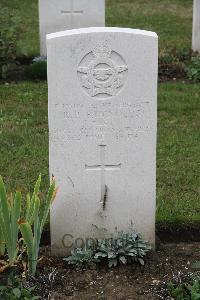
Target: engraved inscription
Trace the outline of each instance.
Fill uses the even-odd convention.
[[[87,94],[94,98],[99,99],[105,99],[116,95],[120,92],[126,81],[128,72],[128,68],[124,59],[116,52],[112,50],[105,44],[98,46],[92,51],[85,56],[81,61],[78,67],[77,74],[82,87]]]
[[[84,120],[86,118],[92,122],[96,124],[107,125],[111,123],[114,118],[123,118],[128,120],[133,118],[137,120],[142,118],[144,114],[144,105],[149,103],[145,102],[138,104],[134,104],[126,102],[121,103],[103,102],[99,102],[97,103],[91,103],[90,105],[76,104],[70,105],[72,104],[63,104],[58,107],[58,105],[54,107],[62,111],[63,108],[64,119],[76,121],[76,119],[80,119]]]
[[[149,101],[140,101],[133,103],[125,101],[118,103],[107,101],[105,102],[99,102],[86,104],[78,102],[76,103],[56,103],[54,107],[56,112],[63,121],[63,125],[59,128],[52,128],[50,132],[50,138],[57,143],[62,144],[72,141],[78,141],[85,140],[86,142],[92,140],[102,144],[107,140],[111,140],[120,141],[124,140],[131,141],[138,138],[143,134],[150,132],[152,129],[152,125],[151,118],[146,118],[147,114],[151,116],[151,106]]]
[[[132,140],[139,137],[142,133],[149,132],[153,129],[147,126],[135,128],[127,127],[121,127],[117,129],[112,127],[108,127],[98,126],[96,127],[84,127],[72,129],[66,129],[62,130],[56,129],[52,129],[50,132],[50,139],[58,144],[63,144],[72,141],[79,141],[83,140],[87,141],[92,140],[97,142],[101,142],[105,140],[108,136],[116,141],[128,140]]]

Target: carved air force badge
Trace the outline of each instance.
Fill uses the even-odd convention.
[[[79,80],[82,87],[88,95],[94,98],[101,99],[105,99],[117,95],[120,91],[124,85],[126,81],[128,72],[128,68],[124,59],[117,52],[113,51],[106,45],[98,46],[92,51],[84,56],[79,65],[77,71]]]

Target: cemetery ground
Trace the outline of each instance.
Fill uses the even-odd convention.
[[[119,0],[106,0],[106,26],[111,26],[137,28],[154,31],[159,35],[159,48],[163,50],[167,48],[190,48],[191,44],[192,18],[192,0],[150,0],[144,0],[140,1],[136,0],[129,0],[125,1]],[[20,6],[18,0],[1,0],[1,5],[4,7],[8,7],[15,15],[20,25],[20,30],[18,44],[19,52],[32,57],[38,56],[39,50],[39,39],[38,16],[38,12],[37,1],[29,0],[20,1]]]
[[[173,272],[181,271],[186,274],[193,263],[199,259],[199,244],[194,242],[199,240],[199,227],[200,219],[198,173],[199,152],[200,142],[198,138],[199,114],[199,101],[200,93],[198,84],[173,83],[159,83],[158,94],[158,133],[157,166],[157,222],[158,252],[148,254],[146,267],[133,266],[125,267],[121,266],[114,270],[104,266],[97,267],[93,265],[77,271],[60,260],[56,260],[46,254],[48,247],[43,250],[45,255],[38,267],[38,281],[33,284],[38,288],[37,293],[44,295],[44,287],[46,283],[46,294],[51,293],[57,299],[100,299],[156,299],[162,295],[167,295],[165,282],[172,279]],[[1,172],[9,190],[19,189],[24,193],[32,189],[35,180],[41,171],[43,175],[43,184],[42,188],[44,192],[48,184],[48,130],[47,107],[47,84],[43,82],[22,82],[17,84],[13,83],[8,83],[0,85],[1,105]],[[47,278],[55,267],[58,273],[52,285],[52,292],[48,287],[49,283]],[[48,224],[43,238],[42,244],[49,244]],[[184,241],[188,243],[175,244]],[[169,242],[174,244],[165,244]]]
[[[105,264],[99,266],[91,264],[83,268],[77,269],[63,261],[50,256],[49,245],[49,222],[47,222],[42,239],[41,255],[42,259],[39,261],[36,279],[31,279],[28,284],[35,287],[37,294],[47,298],[49,293],[52,300],[74,299],[78,300],[103,299],[109,300],[114,299],[124,300],[133,299],[169,299],[166,284],[170,280],[179,281],[184,280],[184,275],[199,269],[192,268],[192,264],[200,259],[199,233],[200,229],[199,180],[199,157],[200,141],[199,137],[200,113],[199,105],[200,93],[199,83],[188,81],[182,74],[180,69],[176,67],[170,76],[164,76],[158,87],[158,134],[157,157],[157,209],[156,214],[157,252],[152,251],[147,255],[145,268],[139,265],[123,266],[109,269]],[[21,73],[15,72],[11,80],[2,81],[0,85],[0,173],[3,177],[7,187],[8,192],[18,190],[24,194],[28,191],[32,191],[37,175],[42,172],[43,179],[41,191],[46,193],[49,182],[47,95],[47,81],[27,81]],[[106,20],[107,26],[112,26],[137,28],[155,31],[159,36],[160,56],[169,50],[175,48],[185,55],[184,48],[189,49],[191,44],[192,16],[192,0],[141,0],[107,0],[106,11]],[[20,26],[19,37],[17,43],[17,56],[21,62],[27,63],[31,62],[32,58],[39,55],[38,14],[37,1],[30,0],[22,1],[12,0],[1,0],[1,4],[13,11]],[[12,272],[19,275],[28,267],[20,264],[16,267],[11,268],[0,274],[0,285],[6,282],[8,275]],[[162,68],[165,72],[166,65]],[[174,76],[179,80],[173,80]]]
[[[158,137],[157,160],[157,221],[162,227],[169,228],[170,224],[179,226],[180,225],[195,229],[200,219],[198,176],[199,151],[200,143],[198,136],[199,134],[199,99],[200,95],[199,84],[169,83],[161,83],[158,89]],[[32,82],[24,82],[16,84],[10,83],[0,85],[1,107],[1,113],[0,117],[1,127],[1,173],[5,180],[9,191],[19,189],[25,193],[31,189],[39,173],[42,172],[44,178],[43,189],[47,188],[49,179],[48,170],[48,127],[47,104],[47,84],[43,82],[34,83]]]

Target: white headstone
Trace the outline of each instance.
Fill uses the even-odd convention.
[[[193,27],[192,44],[192,48],[195,52],[196,51],[200,52],[200,0],[194,0],[193,11]]]
[[[86,28],[88,29],[71,30],[53,34],[47,35],[48,59],[49,115],[50,152],[50,173],[55,177],[60,190],[51,210],[51,240],[55,253],[62,255],[67,252],[67,248],[77,238],[97,238],[108,237],[112,234],[130,229],[131,225],[148,240],[154,245],[155,239],[156,181],[156,148],[157,82],[157,37],[156,33],[139,30],[115,28]]]
[[[69,29],[74,29],[84,27],[96,26],[98,27],[105,26],[105,0],[39,0],[39,12],[40,34],[40,52],[41,56],[46,56],[46,34],[53,33]]]

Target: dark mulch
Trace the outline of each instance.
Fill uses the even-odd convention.
[[[178,82],[191,83],[191,82],[187,77],[187,76],[186,72],[184,68],[180,68],[179,65],[175,66],[173,64],[165,65],[159,63],[158,78],[158,79],[160,83],[169,82]],[[26,71],[27,66],[31,64],[34,57],[30,57],[22,56],[17,58],[16,64],[11,66],[7,74],[7,78],[3,80],[1,79],[0,78],[0,82],[19,82],[29,80],[32,78],[27,78]],[[41,80],[39,74],[37,79],[37,74],[35,74],[36,78],[32,79],[32,80],[37,81]],[[45,76],[43,80],[46,80],[46,76]]]
[[[110,269],[105,265],[95,266],[97,265],[91,265],[81,269],[70,266],[60,259],[51,257],[48,252],[50,252],[50,248],[47,246],[41,249],[43,256],[38,265],[37,275],[35,279],[29,278],[27,284],[36,286],[36,291],[43,299],[60,300],[95,300],[99,299],[103,300],[137,300],[170,299],[166,289],[166,282],[172,280],[174,274],[180,273],[187,274],[191,269],[192,263],[200,259],[200,243],[193,243],[189,244],[183,243],[178,244],[160,244],[156,252],[149,253],[144,267],[138,265],[120,266],[116,268]],[[0,280],[2,279],[2,274]]]

